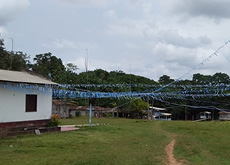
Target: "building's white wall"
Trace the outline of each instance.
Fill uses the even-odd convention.
[[[38,120],[49,119],[51,118],[52,108],[52,96],[51,96],[47,94],[40,94],[35,92],[31,93],[24,93],[20,91],[11,90],[2,88],[0,88],[0,122],[12,122],[19,121]],[[37,94],[37,112],[25,112],[26,96],[26,94]]]

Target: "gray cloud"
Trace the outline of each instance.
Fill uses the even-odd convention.
[[[109,29],[107,30],[108,34],[118,35],[122,35],[126,37],[133,37],[141,39],[144,39],[144,43],[148,42],[147,38],[148,39],[152,41],[163,42],[161,43],[169,44],[180,47],[191,48],[196,48],[201,47],[205,45],[210,45],[211,43],[211,39],[210,39],[206,36],[200,36],[196,37],[184,36],[180,34],[177,30],[166,29],[162,30],[153,22],[141,20],[123,19],[116,19],[115,23],[110,25]]]
[[[180,14],[182,13],[188,16],[195,17],[204,17],[214,19],[230,18],[230,12],[229,8],[230,4],[230,1],[226,0],[184,0],[178,0],[173,6],[173,7],[172,11],[175,13]]]
[[[160,34],[159,38],[161,38],[161,42],[162,41],[167,44],[171,44],[175,46],[189,48],[195,48],[200,47],[204,45],[207,45],[211,44],[211,40],[206,36],[202,36],[198,38],[186,37],[183,36],[177,33],[179,32],[176,31],[169,30],[167,31],[160,32]]]
[[[153,53],[160,57],[161,59],[161,63],[166,65],[167,66],[173,65],[187,67],[189,68],[192,67],[198,63],[197,55],[197,51],[189,48],[178,47],[176,46],[164,44],[157,44],[153,49]]]
[[[89,69],[100,68],[107,70],[115,70],[120,69],[127,73],[137,74],[158,80],[159,77],[166,74],[174,78],[178,78],[201,62],[217,49],[224,41],[229,40],[228,35],[230,19],[226,19],[218,25],[212,22],[215,20],[229,17],[229,13],[226,9],[229,3],[222,0],[218,1],[190,0],[167,0],[163,1],[149,0],[130,0],[126,1],[120,0],[53,0],[49,1],[45,0],[34,1],[24,0],[0,0],[0,32],[5,29],[9,33],[1,36],[6,39],[6,46],[9,51],[12,46],[7,36],[14,37],[15,45],[15,50],[20,50],[32,56],[39,53],[50,52],[54,55],[62,59],[64,63],[73,62],[80,68],[80,71],[84,71],[84,63],[86,55],[85,49],[88,48],[89,65]],[[205,65],[200,68],[201,73],[208,72],[229,71],[229,57],[223,58],[223,55],[229,55],[230,43],[220,53],[218,57],[212,59]],[[182,17],[186,17],[191,20],[184,23],[177,23]],[[31,5],[21,17],[16,17],[28,7],[30,1]],[[170,12],[173,7],[174,17]],[[220,5],[225,5],[222,9]],[[2,30],[1,25],[5,25]],[[217,9],[213,8],[217,5]]]
[[[29,0],[19,0],[21,1],[15,0],[1,0],[0,5],[0,26],[4,26],[5,25],[9,22],[13,20],[17,17],[30,6]]]
[[[141,1],[139,0],[130,0],[128,1],[132,4],[135,4]]]
[[[107,5],[107,0],[59,0],[59,2],[60,2],[73,5],[86,6],[103,6],[103,7]]]

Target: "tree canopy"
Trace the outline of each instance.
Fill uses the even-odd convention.
[[[164,75],[160,77],[158,81],[159,83],[164,85],[167,84],[168,84],[174,81],[174,80],[169,77],[171,76],[165,75]]]
[[[49,52],[49,53],[40,54],[36,55],[34,59],[33,59],[35,63],[34,64],[32,67],[32,70],[35,72],[40,74],[44,76],[48,76],[50,77],[52,81],[54,81],[58,82],[61,78],[62,75],[65,70],[65,66],[63,64],[61,59],[54,56]]]
[[[0,39],[0,69],[12,70],[21,71],[19,70],[27,69],[27,67],[29,64],[29,56],[28,56],[22,52],[18,51],[19,52],[10,52],[5,49],[4,44],[4,40]]]
[[[212,84],[218,83],[222,83],[229,84],[230,80],[229,76],[225,73],[223,73],[219,72],[221,73],[216,73],[212,76],[213,75],[203,75],[199,73],[193,75],[192,81],[197,84],[205,84],[214,83]]]

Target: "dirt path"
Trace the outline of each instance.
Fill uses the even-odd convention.
[[[173,140],[167,145],[165,149],[167,156],[167,163],[165,164],[170,165],[182,165],[182,163],[178,162],[174,157],[173,150],[174,152],[175,139]]]

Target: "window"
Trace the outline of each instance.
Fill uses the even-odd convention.
[[[36,112],[37,110],[37,95],[26,95],[26,112]]]

